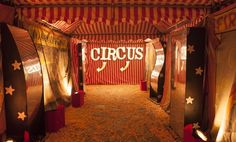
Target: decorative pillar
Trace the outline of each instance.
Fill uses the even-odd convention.
[[[16,141],[28,141],[30,136],[31,141],[35,141],[45,136],[44,119],[44,105],[42,79],[42,74],[37,52],[31,39],[29,33],[25,30],[2,23],[1,26],[1,40],[2,60],[2,64],[4,83],[4,98],[5,104],[6,126],[6,132],[7,138],[11,138]]]
[[[165,41],[161,41],[162,47],[163,47],[164,57],[164,62],[162,68],[158,77],[158,81],[157,85],[158,83],[157,94],[157,102],[160,103],[163,96],[164,87],[165,77],[166,59],[165,60],[166,56],[166,47],[167,43]]]
[[[186,85],[185,102],[184,126],[188,126],[188,124],[192,124],[193,129],[199,129],[203,130],[201,125],[203,118],[203,109],[207,106],[204,106],[204,93],[203,89],[204,85],[203,83],[204,79],[204,63],[205,55],[206,35],[205,28],[189,28],[187,34],[187,51],[186,76]]]
[[[78,43],[77,47],[78,45],[78,56],[79,54],[78,59],[78,76],[79,86],[79,90],[84,90],[83,82],[84,84],[83,79],[83,68],[82,53],[82,43]]]

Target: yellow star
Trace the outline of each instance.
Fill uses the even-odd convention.
[[[9,87],[5,87],[6,93],[6,94],[13,95],[13,91],[14,93],[15,89],[13,89],[11,85]]]
[[[27,117],[25,114],[25,112],[18,112],[18,117],[17,118],[22,120],[23,122],[26,116]]]
[[[201,77],[203,70],[201,67],[197,67],[199,68],[195,68],[196,73],[195,71],[196,76],[197,75],[200,75]]]
[[[187,50],[189,53],[190,54],[195,51],[194,49],[194,45],[188,45],[188,49]]]
[[[189,96],[190,97],[186,98],[187,104],[193,104],[193,100],[195,99]]]
[[[194,122],[192,128],[195,129],[199,129],[200,127],[198,122],[195,123]]]
[[[14,62],[15,63],[10,64],[13,66],[14,70],[18,70],[16,69],[20,70],[20,67],[21,63],[18,63],[16,59]]]

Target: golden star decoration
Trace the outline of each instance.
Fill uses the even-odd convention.
[[[27,116],[26,117],[25,112],[18,112],[18,117],[17,118],[22,120],[23,122],[24,120]]]
[[[195,69],[196,72],[195,73],[196,75],[200,75],[201,76],[203,72],[203,69],[200,67],[196,68]]]
[[[14,70],[18,70],[16,69],[20,70],[20,67],[21,63],[18,63],[16,59],[14,62],[15,63],[10,64],[12,65]]]
[[[193,100],[195,99],[189,96],[190,97],[186,98],[186,99],[187,102],[185,103],[189,104],[193,104]]]
[[[189,53],[190,54],[195,51],[194,49],[194,45],[188,45],[188,49],[187,50]]]
[[[195,129],[199,129],[200,127],[198,122],[191,124],[193,125],[192,128]]]
[[[9,87],[5,87],[6,93],[6,94],[13,95],[13,93],[15,90],[16,89],[12,88],[11,84]]]

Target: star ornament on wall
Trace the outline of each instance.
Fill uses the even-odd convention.
[[[18,116],[17,119],[21,119],[23,122],[27,116],[26,117],[25,112],[18,112]]]
[[[13,88],[12,88],[11,84],[9,87],[5,87],[6,93],[7,94],[11,95],[12,96],[14,91],[16,90]]]
[[[200,75],[201,76],[203,72],[203,69],[200,67],[196,68],[195,69],[195,73],[196,75]]]
[[[195,129],[199,129],[200,127],[198,122],[191,124],[193,125],[192,128]]]
[[[195,51],[194,46],[195,45],[188,45],[188,49],[187,50],[189,53],[190,54]]]
[[[20,67],[21,63],[19,61],[18,63],[16,59],[14,62],[15,63],[10,64],[14,67],[13,68],[14,71],[18,69],[19,71],[20,69]]]
[[[193,104],[193,100],[195,99],[189,96],[190,97],[186,98],[186,103],[189,104]]]

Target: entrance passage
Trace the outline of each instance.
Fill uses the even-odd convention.
[[[55,133],[47,134],[46,142],[176,142],[175,135],[171,131],[169,127],[169,118],[167,114],[156,104],[155,104],[148,99],[148,92],[142,92],[138,85],[88,85],[86,87],[85,104],[80,108],[76,108],[70,107],[66,109],[66,126]]]

